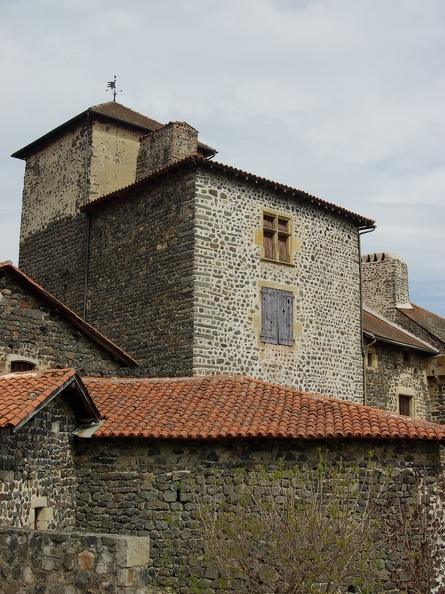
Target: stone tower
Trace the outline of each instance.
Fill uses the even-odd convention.
[[[19,266],[26,273],[78,313],[85,317],[86,311],[84,280],[87,274],[88,218],[79,212],[81,207],[99,197],[135,183],[137,167],[139,177],[148,174],[149,166],[154,171],[190,154],[208,157],[215,155],[214,150],[198,142],[197,132],[186,124],[171,123],[165,126],[116,102],[110,102],[90,108],[11,155],[26,161],[22,207]],[[150,135],[157,130],[156,142],[152,141]],[[187,141],[182,140],[188,134]]]

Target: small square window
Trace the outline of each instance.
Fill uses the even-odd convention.
[[[293,337],[293,300],[294,296],[292,292],[272,288],[262,287],[262,325],[261,338],[262,342],[267,343],[281,345],[292,346],[294,342]]]
[[[279,262],[290,263],[291,218],[267,212],[263,212],[263,254],[265,259],[273,260]]]

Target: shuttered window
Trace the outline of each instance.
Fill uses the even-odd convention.
[[[293,337],[293,300],[294,296],[292,292],[264,287],[262,289],[262,325],[261,338],[263,342],[267,343],[292,346],[294,342]]]

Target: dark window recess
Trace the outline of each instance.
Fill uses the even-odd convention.
[[[411,414],[411,397],[404,395],[399,395],[399,414],[404,415],[410,416]]]
[[[264,343],[276,344],[290,346],[294,345],[293,334],[293,302],[294,296],[292,292],[263,287],[262,290],[262,323],[261,338]]]
[[[37,530],[42,528],[41,523],[43,516],[44,511],[45,507],[37,507],[35,508],[34,509],[34,529]]]
[[[11,361],[10,367],[10,371],[13,372],[17,372],[34,370],[35,368],[35,364],[25,361]]]

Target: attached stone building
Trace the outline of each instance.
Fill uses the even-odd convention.
[[[239,373],[296,388],[359,401],[363,399],[363,373],[361,335],[359,231],[372,228],[374,222],[308,194],[208,160],[216,151],[199,143],[196,130],[181,121],[162,126],[150,120],[141,124],[142,116],[114,103],[95,107],[13,155],[26,160],[20,255],[20,267],[138,360],[148,376],[182,376]]]
[[[95,376],[127,375],[136,373],[138,365],[136,361],[45,290],[10,263],[0,263],[0,372],[49,369],[72,367],[80,373]]]
[[[74,495],[78,482],[76,473],[73,431],[81,424],[90,421],[99,422],[100,415],[75,371],[65,369],[42,372],[25,372],[0,374],[1,397],[0,430],[1,444],[0,477],[1,522],[2,526],[30,527],[37,529],[63,530],[74,526],[76,505]]]
[[[371,406],[388,410],[393,410],[405,415],[430,420],[434,419],[432,404],[428,388],[427,370],[439,352],[430,345],[424,342],[399,326],[376,313],[364,308],[363,319],[366,382],[365,395],[365,403]]]
[[[390,409],[392,401],[396,406],[391,408],[400,411],[400,395],[409,414],[433,419],[441,423],[445,423],[445,319],[410,302],[409,298],[408,269],[406,263],[397,255],[390,252],[362,255],[362,281],[364,305],[374,313],[374,320],[368,319],[368,327],[363,326],[371,334],[377,334],[377,343],[370,346],[374,339],[368,334],[364,341],[368,343],[366,359],[368,392],[372,394],[373,386],[378,386],[382,396],[388,396],[388,404],[384,407]],[[386,341],[386,355],[373,359],[372,353],[382,341]],[[381,323],[377,332],[372,331],[378,317]],[[382,322],[387,325],[383,330]],[[377,405],[374,398],[372,404]]]

